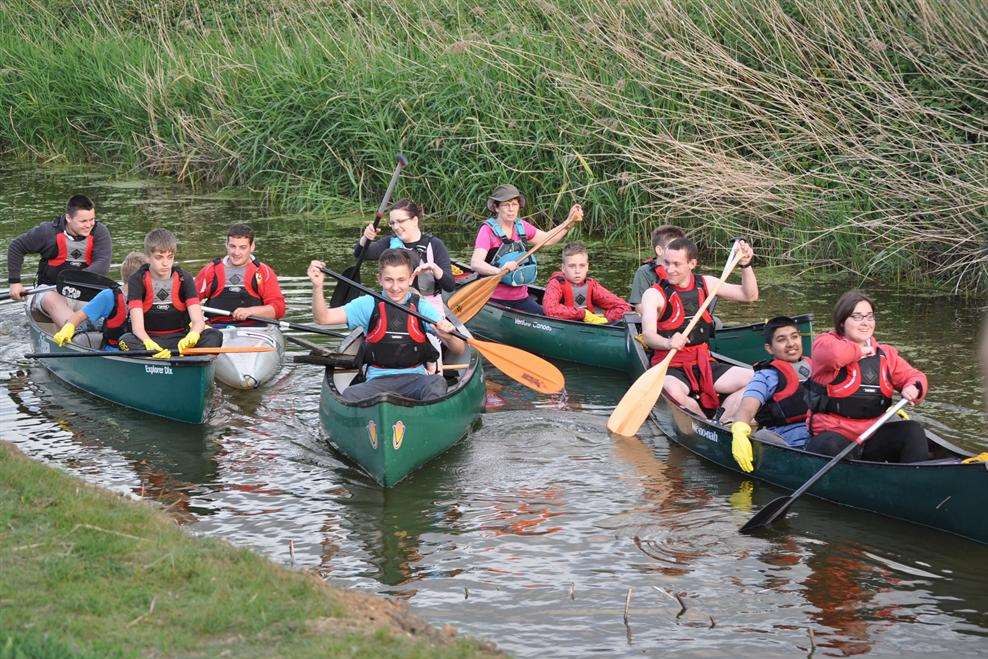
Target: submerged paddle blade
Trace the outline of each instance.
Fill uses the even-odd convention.
[[[450,297],[447,303],[448,308],[453,312],[462,323],[466,323],[476,315],[490,299],[500,280],[501,275],[492,275],[477,280],[468,284],[457,291]]]
[[[745,524],[739,529],[739,533],[748,534],[766,527],[776,520],[785,516],[793,500],[791,496],[780,497],[775,499],[765,506]]]
[[[538,392],[548,394],[561,392],[565,385],[565,378],[558,368],[546,360],[521,349],[497,343],[471,339],[468,343],[503,373],[520,383]]]
[[[608,430],[616,434],[627,437],[634,436],[639,430],[660,396],[668,367],[669,358],[650,368],[635,381],[622,398],[608,419],[607,426]]]

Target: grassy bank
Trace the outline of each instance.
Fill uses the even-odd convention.
[[[913,1],[773,0],[548,0],[325,2],[314,0],[49,0],[9,0],[0,10],[0,143],[20,154],[113,162],[198,183],[242,185],[261,191],[289,207],[318,209],[341,197],[370,200],[383,189],[396,150],[403,150],[413,162],[401,187],[435,213],[479,216],[486,193],[499,181],[512,180],[529,193],[536,209],[559,218],[575,198],[588,206],[587,227],[621,241],[646,241],[648,227],[665,220],[703,230],[708,245],[740,232],[755,237],[760,253],[778,262],[850,268],[867,275],[974,292],[988,287],[983,241],[988,215],[985,139],[988,126],[988,8],[979,0]]]
[[[188,537],[161,511],[91,487],[58,471],[29,460],[6,443],[0,445],[0,657],[57,656],[217,656],[228,652],[236,656],[478,656],[485,654],[478,644],[454,640],[437,632],[390,601],[329,587],[316,576],[284,569],[251,552],[213,540]]]

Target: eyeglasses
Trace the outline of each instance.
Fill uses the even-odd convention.
[[[874,322],[876,319],[874,312],[866,314],[857,313],[853,313],[848,317],[856,322],[861,322],[863,321]]]
[[[393,227],[405,224],[407,222],[414,218],[411,217],[404,218],[398,219],[393,219],[389,220],[389,226]]]

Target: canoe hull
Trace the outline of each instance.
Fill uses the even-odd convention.
[[[67,358],[38,360],[51,374],[70,385],[99,398],[146,413],[177,421],[194,424],[203,423],[207,417],[213,394],[214,360],[208,357],[184,359],[180,361],[154,360],[121,357]],[[70,345],[60,347],[55,344],[51,336],[34,322],[30,322],[31,343],[35,352],[79,352],[85,349]]]
[[[984,515],[983,502],[988,491],[988,464],[961,465],[957,459],[915,464],[903,464],[850,461],[840,462],[806,493],[817,498],[940,530],[982,543],[988,543],[988,515]],[[698,417],[673,404],[663,396],[652,411],[652,420],[668,438],[706,460],[746,477],[755,478],[788,491],[796,490],[828,462],[830,457],[794,449],[755,434],[752,438],[755,471],[749,474],[741,471],[732,456],[732,438],[729,428]],[[637,348],[637,367],[632,372],[633,377],[639,376],[647,367],[644,350]],[[629,332],[629,347],[635,343],[632,328]],[[958,449],[954,455],[964,456]]]
[[[275,326],[259,327],[231,327],[219,328],[223,335],[223,345],[251,347],[256,346],[267,346],[273,348],[273,352],[253,353],[232,353],[217,355],[214,375],[218,381],[226,385],[237,389],[250,390],[261,387],[276,375],[282,366],[285,349],[285,340],[280,330]]]
[[[391,395],[379,396],[369,401],[350,403],[342,401],[334,385],[332,369],[327,369],[322,386],[320,409],[320,420],[329,442],[338,452],[356,464],[382,487],[391,487],[428,462],[446,451],[463,438],[474,426],[483,410],[486,392],[479,354],[471,355],[471,367],[461,376],[466,379],[443,398],[422,403]]]

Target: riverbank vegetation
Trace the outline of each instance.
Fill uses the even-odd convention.
[[[709,247],[739,233],[753,237],[760,254],[779,263],[849,268],[866,276],[968,292],[988,289],[988,259],[983,250],[988,213],[985,148],[988,102],[988,8],[977,0],[864,0],[852,4],[839,0],[490,0],[384,0],[380,2],[300,0],[8,0],[0,12],[0,145],[17,154],[111,162],[204,185],[238,185],[258,190],[291,209],[323,209],[339,198],[361,199],[369,206],[383,188],[398,149],[412,160],[401,187],[439,215],[464,214],[476,222],[489,189],[509,179],[528,192],[534,208],[560,219],[574,198],[586,203],[588,229],[626,243],[647,241],[648,227],[667,220],[702,230]]]
[[[368,595],[331,588],[317,576],[284,569],[255,554],[213,539],[195,538],[181,531],[165,514],[148,505],[128,501],[26,458],[6,443],[0,442],[0,611],[0,657],[213,656],[366,656],[457,657],[490,656],[478,643],[454,639],[431,628],[396,603]]]

